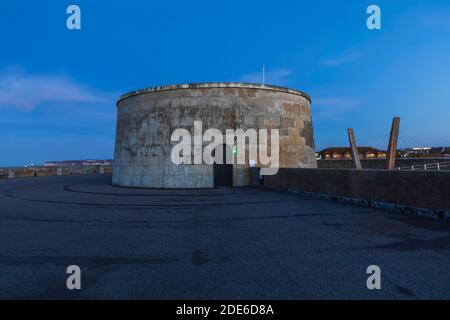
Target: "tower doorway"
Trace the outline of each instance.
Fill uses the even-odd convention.
[[[233,186],[233,164],[227,164],[226,160],[228,155],[229,159],[232,159],[232,150],[225,144],[221,145],[223,146],[218,146],[214,151],[214,157],[217,152],[221,153],[223,159],[222,163],[214,163],[213,167],[214,173],[214,187],[225,186]],[[218,148],[222,148],[221,150],[217,150]],[[220,154],[217,155],[220,156]]]

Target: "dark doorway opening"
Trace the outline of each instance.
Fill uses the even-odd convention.
[[[222,147],[218,146],[214,151],[214,157],[217,151],[217,157],[222,157],[222,163],[214,163],[213,167],[214,173],[214,187],[225,186],[233,186],[233,164],[227,164],[227,156],[228,154],[228,159],[232,159],[232,151],[225,143]],[[219,151],[218,148],[223,148]]]

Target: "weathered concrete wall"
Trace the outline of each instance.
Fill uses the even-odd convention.
[[[444,172],[430,171],[426,172],[410,171],[364,170],[305,169],[304,169],[280,169],[277,175],[264,177],[264,186],[269,188],[285,190],[308,192],[375,201],[396,205],[435,210],[437,215],[444,212],[450,213],[450,172]],[[252,177],[252,182],[256,181],[257,170],[253,167],[250,172]]]
[[[401,158],[396,160],[396,167],[401,167],[422,166],[425,164],[439,163],[446,162],[450,162],[450,158]],[[352,160],[318,160],[317,162],[318,168],[327,169],[354,169],[354,164]],[[365,169],[385,169],[386,159],[375,159],[373,160],[361,160],[362,166]],[[442,167],[441,170],[450,170],[450,167]],[[434,169],[437,167],[433,167]]]
[[[112,173],[112,166],[66,166],[58,167],[38,166],[36,167],[30,167],[0,168],[0,179],[8,179],[26,177],[56,176],[69,175],[99,174]]]
[[[286,88],[238,83],[206,83],[204,84],[178,85],[152,88],[133,92],[122,96],[118,103],[118,111],[113,184],[124,186],[159,188],[209,188],[214,186],[212,165],[174,165],[170,159],[172,148],[176,143],[170,141],[174,129],[185,128],[193,134],[194,121],[203,121],[203,131],[213,127],[225,133],[225,129],[280,129],[280,167],[291,168],[313,168],[317,166],[315,156],[312,123],[309,97],[304,93]],[[235,165],[233,169],[233,185],[240,186],[248,184],[248,158],[247,165]]]

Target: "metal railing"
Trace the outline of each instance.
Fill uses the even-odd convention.
[[[399,167],[396,168],[396,170],[400,170],[419,171],[439,171],[446,170],[444,171],[450,170],[450,161],[446,161],[448,162],[440,162],[423,164],[407,166]]]

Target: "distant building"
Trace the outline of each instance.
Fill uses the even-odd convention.
[[[318,153],[318,158],[325,160],[348,160],[352,159],[352,153],[350,147],[331,147],[323,150]],[[361,159],[385,159],[387,155],[385,151],[383,151],[370,147],[359,147],[358,152]]]
[[[431,147],[415,147],[411,148],[408,148],[400,150],[403,152],[404,157],[407,157],[413,155],[429,155],[432,149]]]
[[[448,147],[414,147],[412,148],[408,148],[402,149],[398,151],[399,156],[405,158],[435,157],[437,158],[440,157],[448,157],[450,154],[450,148]]]
[[[440,154],[444,157],[450,157],[450,147],[443,147],[445,148],[441,148]]]

